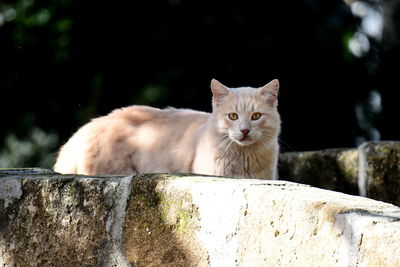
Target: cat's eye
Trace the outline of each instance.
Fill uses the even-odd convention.
[[[257,112],[255,113],[253,113],[251,117],[251,120],[256,120],[260,119],[261,115],[261,113]]]
[[[229,113],[228,115],[229,119],[233,120],[237,120],[238,118],[238,114],[234,113]]]

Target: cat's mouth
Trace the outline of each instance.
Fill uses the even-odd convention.
[[[240,136],[231,136],[231,139],[236,143],[241,146],[245,146],[250,144],[254,142],[254,137],[253,137],[249,135],[243,136],[244,135]]]
[[[247,136],[245,137],[240,138],[242,139],[237,140],[237,143],[242,146],[245,146],[250,144],[253,143],[253,138],[251,136]]]
[[[238,141],[242,142],[247,141],[251,141],[251,137],[250,136],[247,136],[243,137]]]

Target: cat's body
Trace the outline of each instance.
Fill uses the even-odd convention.
[[[163,110],[144,106],[133,106],[116,110],[106,116],[94,119],[89,123],[80,128],[61,149],[54,170],[63,173],[98,174],[171,173],[175,172],[217,175],[245,178],[274,179],[277,177],[277,163],[279,148],[277,139],[280,129],[280,121],[276,106],[276,97],[279,85],[276,79],[261,89],[247,88],[228,89],[214,79],[211,86],[213,93],[213,114],[185,109],[168,108]]]

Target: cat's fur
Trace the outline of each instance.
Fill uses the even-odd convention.
[[[188,109],[176,109],[172,108],[160,109],[143,106],[133,106],[115,110],[106,116],[94,119],[79,129],[60,150],[54,170],[61,173],[98,174],[111,174],[168,173],[179,172],[226,176],[244,178],[277,179],[277,162],[279,150],[278,137],[280,130],[280,119],[277,109],[277,96],[279,88],[279,82],[275,80],[260,88],[243,87],[230,89],[215,80],[212,80],[211,85],[213,96],[213,110],[212,114]],[[261,113],[260,119],[254,120],[260,114],[252,115],[255,113]],[[229,113],[235,113],[237,117]]]

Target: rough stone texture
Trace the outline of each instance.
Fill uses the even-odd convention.
[[[280,155],[279,164],[279,175],[280,179],[306,184],[325,189],[343,192],[348,194],[366,196],[374,199],[391,203],[400,206],[400,142],[386,142],[367,142],[363,144],[356,149],[330,149],[317,151],[284,153]]]
[[[400,266],[400,258],[393,255],[400,255],[400,208],[391,205],[365,198],[357,197],[283,181],[242,180],[193,176],[183,177],[149,175],[140,177],[133,183],[128,208],[124,233],[127,259],[139,266],[159,266],[164,264],[168,266]]]
[[[385,203],[289,182],[233,179],[190,175],[147,174],[134,177],[93,177],[55,174],[51,172],[0,171],[0,188],[3,193],[0,198],[0,215],[2,219],[0,230],[0,265],[7,266],[327,266],[400,266],[400,211],[398,207]]]
[[[359,147],[360,159],[359,187],[361,195],[387,202],[400,206],[400,142],[368,142]]]
[[[102,178],[73,176],[67,175],[63,176],[50,171],[30,170],[1,170],[0,175],[0,216],[1,220],[0,231],[0,264],[7,266],[91,266],[116,262],[122,267],[124,263],[115,252],[115,248],[122,240],[116,240],[118,236],[111,238],[109,231],[114,230],[107,223],[116,222],[118,225],[118,194],[121,190],[119,184],[125,181],[120,178]]]
[[[348,194],[359,195],[358,188],[358,166],[359,162],[357,149],[326,149],[328,150],[301,152],[294,152],[281,154],[279,160],[279,179],[306,184],[325,189],[348,193]]]
[[[126,217],[126,221],[124,233],[125,239],[125,251],[127,256],[127,260],[135,264],[135,266],[194,266],[207,261],[207,256],[200,246],[196,236],[196,232],[200,226],[199,221],[200,219],[197,208],[193,203],[191,193],[169,185],[173,181],[178,178],[168,175],[152,175],[151,174],[138,177],[133,182]]]

